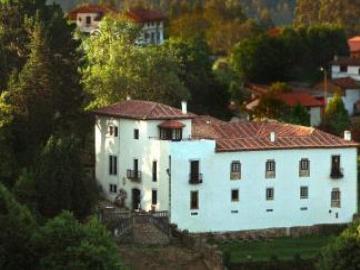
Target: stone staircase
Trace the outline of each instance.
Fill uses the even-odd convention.
[[[145,223],[143,224],[134,224],[132,229],[133,233],[133,239],[134,243],[139,244],[150,245],[155,244],[160,245],[164,245],[169,244],[170,240],[169,236],[155,226],[154,224],[150,223]]]

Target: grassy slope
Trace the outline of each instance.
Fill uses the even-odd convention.
[[[237,263],[249,261],[268,261],[272,256],[276,256],[280,260],[289,260],[293,259],[295,255],[300,255],[302,259],[310,259],[316,256],[321,248],[328,244],[334,237],[332,236],[323,236],[313,235],[299,238],[280,238],[269,241],[255,241],[249,242],[233,241],[226,243],[220,243],[219,245],[222,250],[230,252],[231,256],[230,259],[232,263]]]

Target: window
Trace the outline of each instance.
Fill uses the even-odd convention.
[[[91,24],[91,16],[86,16],[86,24],[89,25]]]
[[[164,128],[160,128],[160,139],[163,140],[167,140],[180,141],[182,138],[182,129],[180,128],[174,129]]]
[[[345,65],[341,65],[340,68],[340,72],[347,72],[348,71],[348,67]]]
[[[308,199],[308,188],[307,186],[304,186],[300,187],[300,199]]]
[[[334,188],[331,193],[331,207],[338,208],[342,207],[341,206],[341,194],[339,189],[338,188]]]
[[[182,138],[182,129],[173,129],[172,132],[172,140],[177,141],[181,140]]]
[[[152,166],[152,181],[155,182],[157,181],[157,161],[153,161]]]
[[[133,162],[133,169],[135,173],[138,172],[138,159],[134,159]]]
[[[109,135],[111,136],[118,137],[118,127],[114,126],[109,126]]]
[[[110,183],[109,188],[110,193],[117,193],[117,185],[115,184],[111,184]]]
[[[152,190],[152,205],[156,205],[157,203],[157,190]]]
[[[198,191],[191,191],[190,196],[190,208],[193,209],[199,209],[199,196]]]
[[[274,160],[270,160],[266,161],[266,172],[265,177],[268,178],[274,178],[275,176],[275,167],[276,165]]]
[[[340,159],[340,155],[333,155],[331,158],[331,170],[330,177],[334,179],[342,178],[343,177],[343,173],[341,168],[340,165],[341,160]]]
[[[304,158],[300,160],[299,165],[299,176],[302,177],[306,177],[310,176],[310,161],[308,159]]]
[[[266,200],[274,200],[274,189],[272,188],[267,188],[266,191]]]
[[[230,179],[234,180],[235,179],[240,179],[241,177],[241,165],[240,161],[233,161],[231,164],[231,166]]]
[[[199,171],[200,171],[200,161],[198,160],[192,160],[194,161],[190,161],[190,177],[189,182],[193,184],[202,183],[202,176]]]
[[[360,67],[358,70],[358,74],[360,75]]]
[[[151,44],[153,44],[155,43],[155,33],[153,32],[151,32],[151,42],[150,40]]]
[[[134,129],[134,139],[138,140],[139,138],[139,129]]]
[[[239,191],[238,189],[235,189],[231,190],[231,201],[234,202],[238,202],[239,200]]]
[[[109,174],[112,175],[117,175],[117,156],[111,155],[109,157]]]
[[[158,45],[160,42],[160,32],[158,31],[156,32],[157,36],[156,38]]]

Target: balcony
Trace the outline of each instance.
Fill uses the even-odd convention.
[[[127,170],[127,178],[135,182],[141,182],[141,172],[137,170]]]
[[[333,179],[340,179],[344,177],[343,172],[343,168],[332,168],[331,170],[330,177]]]
[[[192,184],[201,184],[203,180],[203,175],[200,173],[192,173],[191,175],[190,173],[189,179],[189,183]]]

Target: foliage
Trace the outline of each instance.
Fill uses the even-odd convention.
[[[317,80],[320,74],[319,67],[327,65],[330,60],[336,55],[343,55],[348,52],[347,41],[344,31],[340,27],[332,25],[313,25],[315,26],[288,27],[281,29],[278,34],[273,35],[269,34],[265,34],[243,40],[235,47],[231,57],[231,62],[235,71],[239,72],[243,79],[261,83],[267,83],[276,81],[303,80],[313,81]]]
[[[92,109],[111,104],[130,96],[135,99],[154,100],[172,105],[177,104],[183,99],[187,99],[190,95],[179,78],[182,72],[177,58],[162,46],[138,46],[133,43],[139,32],[138,27],[126,21],[110,18],[105,18],[100,25],[100,30],[101,34],[93,36],[86,40],[84,48],[86,53],[87,66],[83,71],[83,80],[85,88],[90,98],[88,109]]]
[[[350,126],[350,118],[342,100],[341,92],[337,91],[328,103],[325,109],[322,126],[325,130],[334,134],[341,136],[344,131]]]
[[[263,119],[263,118],[270,119],[282,119],[286,113],[289,109],[287,105],[275,95],[269,91],[269,92],[265,94],[261,97],[258,105],[255,109],[254,111],[254,115],[256,118]]]
[[[0,268],[4,270],[30,269],[37,269],[34,267],[35,259],[33,247],[31,244],[31,239],[37,228],[37,225],[28,209],[17,202],[9,191],[0,183],[0,228],[1,226],[0,235]]]
[[[305,107],[300,104],[297,104],[297,105],[291,108],[289,114],[285,114],[283,118],[284,121],[290,123],[298,125],[309,126],[310,126],[310,115],[308,111]]]
[[[189,108],[192,112],[204,114],[210,114],[220,116],[226,107],[227,99],[227,93],[223,89],[222,85],[217,81],[212,71],[212,63],[210,59],[210,50],[204,38],[199,37],[192,39],[170,38],[165,44],[165,49],[173,54],[179,60],[183,70],[184,70],[180,77],[185,86],[190,92],[191,98],[189,102]]]
[[[358,269],[360,262],[360,221],[355,222],[339,236],[327,246],[323,249],[320,255],[318,260],[317,269],[326,270],[354,269]]]
[[[295,22],[297,24],[303,24],[310,25],[316,23],[329,23],[336,24],[340,25],[345,28],[347,34],[351,36],[359,33],[360,29],[360,25],[358,21],[358,15],[360,11],[360,2],[357,0],[341,0],[337,1],[327,0],[298,0],[297,2]]]
[[[83,218],[90,214],[96,200],[96,185],[94,180],[85,174],[81,161],[81,154],[79,141],[73,136],[67,137],[51,137],[40,154],[38,164],[34,165],[34,175],[38,209],[41,214],[46,217],[52,217],[64,210],[71,210],[78,218]],[[24,190],[24,185],[27,185],[27,180],[20,184]]]
[[[35,237],[35,246],[38,247],[39,259],[39,270],[90,270],[94,269],[101,270],[118,270],[123,268],[120,262],[116,245],[112,240],[109,232],[94,218],[83,226],[69,212],[65,212],[57,217],[49,221],[43,226]]]

